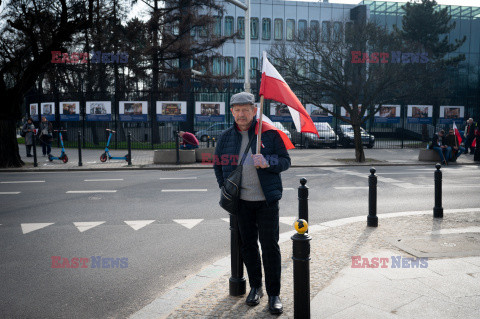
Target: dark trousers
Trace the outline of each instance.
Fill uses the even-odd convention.
[[[238,223],[242,244],[241,251],[247,271],[249,277],[250,287],[258,287],[262,286],[262,281],[261,262],[258,244],[259,239],[262,249],[262,254],[265,277],[266,291],[269,296],[277,296],[280,294],[281,260],[280,249],[278,244],[279,236],[279,210],[278,201],[267,205],[266,201],[248,201],[240,200],[239,204]]]
[[[476,148],[472,147],[473,139],[474,141],[475,137],[468,137],[466,138],[465,147],[465,155],[466,153],[467,155],[470,148],[470,153],[473,154]]]
[[[42,142],[42,151],[43,155],[46,155],[51,153],[51,144],[50,142],[46,143]]]
[[[26,145],[26,151],[27,155],[31,155],[31,153],[32,145]]]

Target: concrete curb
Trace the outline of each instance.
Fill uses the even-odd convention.
[[[0,173],[5,172],[47,172],[70,171],[108,171],[131,170],[185,170],[208,169],[212,169],[212,166],[198,166],[192,167],[181,165],[176,166],[162,167],[146,167],[142,166],[136,167],[135,166],[129,167],[116,167],[94,168],[78,167],[80,168],[28,168],[20,169],[16,168],[8,169],[0,169]],[[401,167],[408,166],[429,166],[433,167],[437,163],[432,162],[430,163],[376,163],[346,164],[302,165],[293,165],[289,168],[311,168],[334,167],[350,167],[354,166],[367,167],[375,166],[378,167],[397,166]],[[451,167],[470,166],[479,166],[480,163],[461,163]]]
[[[146,306],[129,317],[131,319],[158,318],[165,318],[172,312],[189,299],[193,297],[201,290],[209,285],[230,270],[230,256],[226,256],[207,266],[202,269],[197,273],[180,282],[171,288],[165,293]],[[345,226],[352,223],[359,222],[366,222],[366,216],[358,216],[339,219],[315,225],[309,226],[309,234],[317,233],[330,228]],[[429,214],[433,214],[432,210],[426,211],[412,211],[378,214],[379,219],[386,218],[392,218],[408,216],[413,216]],[[480,212],[480,208],[469,208],[465,209],[448,209],[444,210],[444,214],[450,214],[470,212]],[[287,242],[296,231],[291,231],[280,234],[279,244]]]

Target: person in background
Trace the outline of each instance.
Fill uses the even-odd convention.
[[[28,157],[32,157],[31,152],[32,147],[33,143],[33,139],[35,138],[35,126],[34,126],[32,118],[28,118],[27,123],[23,124],[22,130],[25,135],[26,155]]]
[[[180,149],[188,150],[190,149],[194,149],[199,147],[199,142],[197,138],[196,138],[194,134],[188,132],[180,131],[178,135],[182,138],[182,144],[180,147]]]
[[[442,164],[448,165],[448,160],[450,157],[450,153],[451,155],[452,148],[446,145],[445,146],[444,130],[440,130],[437,134],[434,134],[432,141],[432,146],[431,148],[435,150],[439,155],[442,162]]]
[[[479,162],[480,162],[480,145],[479,147],[480,139],[480,127],[477,126],[477,128],[475,132],[476,144],[474,155],[474,161]]]
[[[447,158],[447,160],[455,162],[462,153],[465,152],[465,148],[461,147],[457,137],[454,132],[454,131],[453,127],[449,129],[449,133],[445,138],[445,145],[451,148],[452,150],[450,158]]]
[[[47,121],[46,117],[42,117],[42,120],[40,126],[40,140],[42,143],[42,150],[43,156],[49,155],[51,152],[51,144],[53,140],[53,134],[52,136],[53,128],[51,123]]]
[[[473,120],[473,118],[469,118],[466,125],[464,135],[466,139],[465,140],[465,154],[468,154],[468,150],[470,149],[470,154],[474,154],[475,149],[476,148],[472,147],[472,143],[475,137],[475,126],[476,126]]]

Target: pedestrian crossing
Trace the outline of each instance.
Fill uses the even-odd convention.
[[[21,233],[24,235],[32,233],[56,224],[53,222],[46,222],[42,223],[21,223],[20,226]],[[73,226],[81,233],[86,232],[101,225],[105,226],[110,225],[107,221],[90,221],[88,222],[72,222]],[[204,219],[173,219],[172,222],[190,230],[196,227],[203,222],[207,221]],[[156,222],[156,220],[131,220],[129,221],[124,221],[124,223],[135,231],[142,229]],[[297,218],[294,216],[283,216],[279,218],[280,223],[285,225],[292,226]],[[0,232],[13,225],[0,224]],[[229,223],[231,219],[227,218],[219,218],[224,222]],[[16,225],[12,226],[16,228]]]

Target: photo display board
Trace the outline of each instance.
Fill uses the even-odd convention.
[[[341,107],[341,116],[345,117],[346,118],[350,118],[350,113],[343,107]],[[358,105],[359,111],[360,113],[362,109],[362,105],[360,104]],[[364,117],[366,117],[368,114],[368,109],[365,113]],[[352,107],[351,103],[350,106],[351,107]]]
[[[42,117],[44,117],[49,121],[55,121],[55,103],[53,102],[43,102],[45,103],[41,103],[41,113]]]
[[[312,104],[306,104],[306,108],[307,112],[311,117],[313,122],[325,122],[332,123],[333,119],[333,116],[326,111]],[[333,112],[334,108],[333,104],[321,104],[322,106],[332,112]]]
[[[30,117],[31,117],[33,121],[39,121],[38,108],[38,103],[32,103],[30,104],[29,105],[29,111]]]
[[[202,122],[221,122],[225,121],[225,102],[196,102],[195,107],[195,112],[196,120]]]
[[[293,122],[293,119],[289,111],[288,106],[279,102],[271,101],[270,104],[270,115],[269,117],[272,121],[277,122]]]
[[[187,110],[187,101],[156,101],[156,111],[157,121],[168,122],[185,122],[187,119],[186,108]]]
[[[148,119],[148,105],[147,101],[119,101],[119,120],[127,122],[146,122]]]
[[[432,122],[433,106],[431,105],[408,105],[407,108],[407,123],[418,124],[431,124]]]
[[[112,117],[111,106],[111,102],[109,101],[90,101],[86,102],[86,121],[111,121]]]
[[[464,120],[464,106],[440,106],[439,119],[439,123],[442,124],[452,124],[452,126],[454,122],[458,125],[457,126],[462,124]]]
[[[80,111],[79,102],[60,102],[59,107],[60,117],[60,121],[79,121],[80,115],[79,117]]]
[[[382,105],[378,111],[375,115],[375,122],[378,123],[400,123],[400,114],[401,110],[400,105]],[[376,108],[378,107],[377,105]]]

